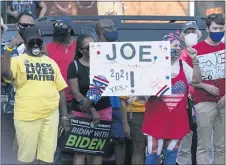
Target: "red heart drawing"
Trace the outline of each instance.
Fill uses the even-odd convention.
[[[164,58],[167,60],[170,58],[167,56]]]
[[[97,52],[98,56],[100,53],[99,49]]]

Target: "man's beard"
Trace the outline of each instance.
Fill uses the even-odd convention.
[[[62,35],[53,36],[53,40],[54,42],[58,42],[62,44],[66,44],[70,43],[70,39],[71,39],[70,33],[66,33],[68,34]]]

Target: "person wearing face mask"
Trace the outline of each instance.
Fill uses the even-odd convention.
[[[6,129],[2,128],[2,131],[3,135],[6,135],[6,137],[2,137],[3,150],[7,152],[10,148],[10,151],[18,149],[16,139],[17,138],[14,138],[15,133],[15,131],[13,125],[13,116],[15,97],[14,99],[15,92],[14,85],[12,82],[8,83],[2,79],[1,80],[1,84],[2,98],[6,98],[4,99],[6,100],[2,99],[1,104],[2,116],[1,114],[3,126],[6,126]],[[2,39],[1,48],[1,56],[6,56],[4,55],[10,54],[10,58],[15,57],[20,55],[25,51],[25,47],[23,43],[22,34],[23,29],[27,27],[35,25],[34,24],[34,20],[32,16],[28,13],[21,13],[18,15],[16,27],[17,27],[17,36],[13,37],[11,41],[6,41]],[[11,52],[6,51],[7,45],[10,44],[14,46]],[[4,30],[5,32],[7,26],[4,23],[2,19],[1,26],[3,29],[2,33]],[[3,158],[3,162],[9,157],[7,156],[2,156]],[[10,158],[7,162],[12,162],[12,164],[14,164]],[[10,136],[7,136],[7,132],[8,133],[10,133]],[[11,147],[12,143],[14,145]],[[13,143],[13,137],[14,141]]]
[[[41,31],[35,25],[30,27],[26,28],[23,34],[24,43],[26,47],[26,52],[16,57],[10,58],[10,54],[14,46],[20,42],[17,38],[6,46],[6,52],[9,52],[3,56],[1,66],[2,76],[6,82],[14,82],[16,90],[14,113],[14,124],[16,132],[16,135],[19,147],[18,154],[18,160],[22,163],[34,163],[35,159],[39,160],[39,164],[53,163],[54,155],[56,149],[59,118],[58,108],[62,111],[62,116],[61,120],[62,124],[66,130],[69,130],[69,126],[66,102],[64,91],[67,85],[63,78],[57,65],[53,60],[41,53],[43,42],[43,37]]]
[[[178,30],[176,33],[170,33],[162,38],[165,41],[170,41],[171,55],[171,67],[172,95],[168,96],[153,96],[149,97],[146,103],[145,108],[145,114],[143,123],[142,128],[142,132],[147,135],[147,150],[145,162],[146,165],[157,165],[161,154],[163,153],[164,157],[163,164],[166,165],[176,165],[176,160],[178,148],[181,140],[186,134],[190,132],[188,117],[186,108],[187,104],[188,90],[188,84],[201,82],[201,74],[196,57],[196,50],[192,48],[188,48],[188,54],[192,59],[193,64],[194,68],[193,69],[185,62],[179,59],[181,54],[179,35]]]
[[[98,37],[99,42],[113,42],[118,40],[118,34],[117,29],[112,21],[108,19],[102,19],[98,21],[95,28],[96,33]],[[92,107],[93,101],[91,100],[85,99],[83,103],[83,104],[84,109],[90,109],[91,105]],[[110,102],[110,99],[109,100]]]
[[[86,49],[82,50],[83,49],[79,50],[79,47],[85,47],[88,43],[86,38],[91,38],[88,36],[78,37],[82,40],[77,40],[77,50],[78,48],[77,55],[83,53],[82,58],[76,55],[75,57],[77,61],[78,65],[79,71],[78,75],[75,74],[76,70],[74,62],[69,66],[68,71],[69,85],[74,92],[71,92],[75,95],[74,98],[78,100],[83,100],[83,107],[87,110],[93,109],[91,111],[94,119],[99,120],[105,120],[108,115],[111,120],[112,118],[112,128],[111,133],[115,151],[116,163],[118,165],[124,164],[125,155],[124,136],[122,124],[122,119],[119,106],[120,105],[119,98],[101,97],[97,104],[93,104],[92,100],[89,100],[84,97],[86,92],[82,89],[80,89],[83,96],[81,96],[80,92],[73,87],[77,87],[75,80],[77,77],[79,84],[83,84],[79,81],[82,81],[81,75],[85,76],[86,75],[84,66],[82,67],[81,65],[89,66],[89,58],[85,57],[87,52]],[[99,42],[115,42],[118,38],[117,30],[112,21],[107,19],[102,19],[97,22],[96,27],[96,33],[99,39]],[[80,154],[75,154],[74,160],[74,164],[81,164],[80,161],[83,165],[84,156]],[[102,157],[96,157],[94,164],[102,162]],[[113,104],[114,108],[113,111],[111,105],[111,100],[114,100]],[[82,45],[78,42],[81,41],[84,40]],[[84,88],[83,85],[79,88]],[[95,109],[91,108],[94,106]],[[83,74],[79,72],[84,72]],[[87,90],[87,86],[85,89]]]
[[[202,34],[198,27],[198,26],[195,21],[191,21],[187,22],[187,23],[183,25],[180,38],[181,38],[182,42],[183,40],[185,44],[185,48],[182,50],[181,54],[180,59],[186,58],[188,54],[187,51],[187,47],[191,47],[197,44],[199,40],[202,36]]]
[[[120,101],[119,97],[110,97],[111,101],[113,100],[115,101],[111,104],[113,108],[112,113],[112,121],[111,138],[114,145],[114,150],[116,162],[116,165],[119,165],[124,164],[125,156],[126,158],[125,143],[125,136],[123,128],[122,112],[119,110],[122,108],[116,108],[114,107],[120,106]],[[118,41],[118,33],[117,28],[114,23],[114,22],[108,19],[102,19],[98,21],[96,25],[96,33],[98,37],[99,41],[97,42],[114,42]]]
[[[73,40],[72,35],[74,35],[74,32],[72,28],[72,20],[68,17],[62,17],[62,19],[55,22],[53,25],[54,30],[53,31],[53,41],[47,44],[46,46],[46,50],[48,53],[49,57],[55,61],[58,65],[65,81],[68,82],[67,79],[67,70],[69,65],[74,58],[76,50],[76,40]],[[68,110],[70,110],[69,106],[70,107],[72,99],[73,98],[70,92],[69,88],[65,88],[65,92],[67,100],[68,108]]]
[[[186,46],[182,52],[181,55],[180,59],[182,60],[187,58],[188,54],[187,52],[187,48],[193,46],[197,44],[199,40],[202,36],[201,32],[198,27],[195,21],[189,21],[182,27],[181,38],[185,43]],[[192,144],[192,139],[197,136],[196,134],[196,130],[191,130],[190,133],[185,136],[181,142],[178,152],[177,158],[177,162],[179,165],[184,164],[192,164],[192,156],[195,157],[197,157],[193,154],[196,154],[196,149],[195,150],[191,150]],[[210,147],[210,155],[211,161],[210,159],[210,164],[213,164],[214,157],[213,144]],[[189,91],[190,93],[195,90],[193,86],[189,86]],[[196,148],[196,147],[194,144],[194,148]]]
[[[88,89],[89,91],[90,79],[90,69],[89,44],[94,41],[93,37],[89,35],[85,34],[78,36],[77,42],[77,46],[76,55],[74,61],[71,62],[68,68],[68,73],[67,75],[69,86],[71,90],[73,96],[72,107],[71,105],[72,111],[72,115],[75,116],[86,118],[92,118],[94,123],[98,124],[100,120],[104,120],[111,121],[112,117],[112,110],[109,97],[101,97],[99,101],[95,104],[92,104],[90,108],[85,111],[81,108],[80,107],[82,103],[83,100],[85,100]],[[102,162],[102,157],[100,156],[96,156],[90,155],[87,153],[75,152],[74,156],[73,165],[83,165],[85,162],[85,158],[87,158],[88,162],[88,164],[101,164]]]
[[[222,14],[210,14],[206,20],[206,30],[208,34],[207,38],[203,41],[193,46],[197,51],[197,57],[199,61],[202,74],[202,82],[198,84],[192,85],[195,87],[191,94],[194,101],[196,111],[197,121],[197,135],[198,139],[197,146],[197,164],[209,164],[210,160],[209,154],[212,134],[212,129],[213,131],[214,157],[214,164],[225,164],[224,158],[225,152],[225,141],[224,137],[225,125],[224,123],[225,119],[225,74],[224,70],[225,60],[225,44],[221,42],[222,38],[224,37],[224,33],[225,19]],[[183,59],[191,66],[191,60],[188,56],[187,58]]]
[[[24,30],[28,27],[33,26],[34,26],[34,20],[31,14],[27,13],[21,13],[18,15],[17,24],[17,29],[18,35],[15,37],[10,41],[3,41],[1,45],[1,55],[4,55],[5,49],[7,44],[11,43],[13,44],[15,40],[21,41],[19,43],[13,47],[13,51],[11,53],[11,57],[17,56],[21,54],[25,51],[25,47],[23,43],[23,38],[22,38]],[[7,25],[4,25],[3,20],[2,19],[2,27]]]

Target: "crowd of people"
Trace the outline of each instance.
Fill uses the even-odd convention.
[[[30,13],[35,19],[38,18],[45,16],[74,15],[123,15],[123,4],[120,2],[115,2],[99,1],[101,2],[95,1],[83,1],[79,0],[73,1],[46,1],[40,0],[32,1],[34,0],[20,1],[13,0],[8,2],[7,3],[7,23],[15,23],[17,19],[19,14],[25,12]]]
[[[202,35],[196,23],[192,21],[185,23],[181,31],[172,32],[163,36],[161,40],[170,42],[172,95],[168,96],[135,96],[113,97],[103,97],[96,103],[86,98],[86,94],[89,89],[90,77],[90,64],[89,43],[96,41],[91,35],[82,34],[75,40],[72,36],[74,32],[72,26],[72,19],[65,17],[53,23],[53,41],[44,46],[42,32],[34,25],[34,17],[28,13],[20,13],[17,18],[18,36],[7,42],[2,40],[1,65],[2,88],[9,93],[5,92],[6,97],[11,96],[2,104],[1,111],[5,114],[13,114],[16,133],[16,141],[18,145],[18,160],[23,163],[29,163],[36,162],[40,164],[53,163],[58,139],[60,135],[59,128],[63,128],[67,132],[70,128],[69,120],[70,115],[94,119],[94,123],[98,123],[102,120],[112,121],[111,138],[114,143],[116,165],[124,165],[127,154],[126,141],[130,140],[132,144],[132,157],[131,164],[157,165],[163,163],[164,165],[191,164],[191,144],[193,133],[197,132],[197,164],[224,164],[225,148],[224,126],[225,122],[225,76],[224,72],[225,56],[225,43],[223,43],[225,20],[222,14],[210,14],[206,20],[206,30],[208,35],[205,40],[199,41]],[[98,42],[115,42],[118,38],[117,28],[111,20],[101,19],[96,24],[96,33],[98,37]],[[86,154],[79,152],[74,152],[73,165],[85,164],[85,159],[90,164],[102,164],[102,157]],[[2,36],[7,29],[2,20],[1,27]],[[9,103],[14,100],[14,92],[15,96],[14,110],[12,111],[13,105]],[[182,50],[181,42],[185,43],[186,47]],[[6,121],[1,124],[13,124]],[[194,121],[196,128],[191,128]],[[191,108],[187,105],[192,102]],[[216,66],[211,66],[217,62]],[[189,110],[192,115],[188,114]]]

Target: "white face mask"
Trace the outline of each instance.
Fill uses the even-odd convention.
[[[198,43],[198,34],[192,33],[190,33],[184,36],[185,42],[187,46],[192,46]]]
[[[36,56],[39,55],[41,50],[39,49],[41,48],[32,48],[32,54]]]

